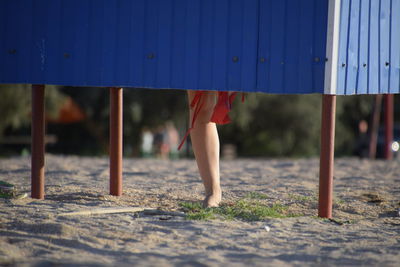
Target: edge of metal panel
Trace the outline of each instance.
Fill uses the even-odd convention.
[[[327,30],[327,34],[326,57],[327,59],[325,71],[324,88],[324,94],[336,94],[337,84],[337,76],[339,41],[340,18],[341,6],[341,0],[329,0],[328,17]]]

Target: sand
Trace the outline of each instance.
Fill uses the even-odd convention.
[[[164,161],[153,159],[124,159],[124,194],[121,198],[108,195],[108,159],[46,155],[46,200],[36,200],[29,198],[8,200],[0,198],[0,265],[13,266],[133,266],[244,266],[347,266],[354,265],[399,266],[400,258],[400,181],[399,160],[389,162],[362,160],[351,158],[337,159],[335,165],[335,193],[334,216],[336,222],[317,218],[318,159],[265,159],[261,160],[243,159],[221,162],[221,171],[224,203],[235,202],[252,192],[261,192],[267,195],[266,203],[280,203],[289,207],[289,211],[302,216],[287,218],[271,218],[260,221],[249,222],[238,220],[212,220],[204,221],[188,220],[181,216],[129,213],[71,216],[57,216],[61,213],[104,208],[137,207],[156,208],[165,211],[179,211],[181,202],[202,201],[203,187],[197,173],[197,168],[193,160]],[[17,186],[20,192],[30,192],[30,160],[27,156],[0,160],[0,180],[11,182]]]

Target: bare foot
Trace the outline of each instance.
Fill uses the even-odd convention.
[[[220,191],[219,193],[215,193],[207,195],[203,202],[203,207],[206,208],[218,207],[221,201],[222,197],[222,195]]]

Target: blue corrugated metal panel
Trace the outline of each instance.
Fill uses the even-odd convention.
[[[303,18],[298,21],[300,36],[299,45],[297,51],[299,55],[299,62],[298,66],[299,74],[299,85],[296,91],[299,92],[305,91],[306,92],[314,92],[314,88],[312,88],[313,82],[312,66],[313,62],[313,26],[316,24],[313,22],[314,12],[314,5],[313,1],[305,1],[301,6],[300,13]],[[301,87],[304,90],[300,90]]]
[[[346,79],[346,87],[345,94],[354,94],[356,91],[356,86],[358,74],[359,64],[359,38],[360,14],[360,0],[352,0],[350,3],[349,21],[348,30],[349,34],[356,33],[354,38],[349,38],[347,42],[347,62],[346,67],[347,65],[346,72],[347,70]]]
[[[314,0],[288,1],[260,0],[260,21],[258,79],[258,90],[271,93],[308,93],[323,92],[324,84],[324,71],[326,52],[326,40],[327,18],[328,1]]]
[[[338,82],[337,94],[353,94],[400,93],[400,81],[399,77],[400,67],[400,43],[399,39],[400,33],[400,0],[342,0],[340,32],[339,49]]]
[[[391,0],[381,0],[380,17],[380,63],[379,61],[380,69],[380,93],[389,93],[389,85],[390,51],[390,38],[391,30],[390,26],[391,14]],[[397,10],[397,13],[400,13],[400,10]]]
[[[358,60],[358,75],[356,80],[356,84],[355,88],[358,89],[357,93],[362,94],[366,94],[368,91],[368,65],[369,59],[368,55],[369,43],[369,25],[370,3],[367,1],[360,1],[360,12],[359,33],[359,37]]]
[[[400,93],[400,33],[397,32],[391,35],[390,56],[391,60],[390,75],[390,82],[389,87],[390,93]],[[392,0],[392,10],[391,27],[391,31],[397,31],[400,27],[400,0]]]
[[[173,6],[167,1],[159,1],[160,7],[160,11],[158,15],[158,22],[162,29],[158,31],[158,40],[163,40],[163,43],[158,45],[158,57],[156,69],[156,74],[159,87],[168,88],[171,84],[170,78],[172,74],[170,73],[172,60],[170,50],[171,52],[171,35],[172,27],[173,19],[172,21],[173,10]]]
[[[198,63],[201,59],[199,57],[199,52],[201,48],[199,45],[200,41],[199,34],[198,35],[201,25],[202,21],[200,17],[201,16],[200,12],[201,0],[195,0],[193,1],[186,1],[186,18],[185,25],[186,23],[185,38],[185,44],[184,52],[185,50],[184,70],[185,68],[184,77],[184,88],[191,88],[196,89],[198,88],[199,72]],[[180,6],[184,3],[179,3]]]
[[[347,69],[346,67],[348,63],[347,56],[348,49],[347,48],[347,38],[343,38],[348,36],[349,29],[350,13],[350,6],[351,2],[343,0],[341,3],[340,29],[339,33],[340,33],[339,41],[338,74],[338,80],[336,94],[345,94],[346,83]]]
[[[243,62],[240,66],[241,70],[241,88],[251,88],[255,90],[257,86],[257,64],[259,28],[259,1],[245,1],[243,8],[243,25],[241,45],[241,57],[240,62]]]
[[[315,28],[324,29],[326,21],[325,0],[321,8],[317,0],[288,1],[256,0],[114,0],[1,0],[0,34],[2,39],[0,58],[1,62],[0,83],[36,83],[87,86],[116,86],[191,89],[257,91],[296,93],[315,92],[313,81],[322,77],[316,77],[312,72],[315,41],[319,42],[321,31],[314,35]],[[258,54],[262,50],[258,38],[262,36],[262,43],[269,33],[272,39],[268,40],[274,52],[268,47],[267,62],[272,60],[267,71],[262,66],[257,64]],[[259,26],[267,28],[267,32],[259,33]],[[297,42],[299,46],[293,46],[292,42]],[[268,25],[259,25],[267,21]],[[299,20],[292,20],[292,16]],[[261,71],[256,71],[261,66]]]
[[[325,74],[325,69],[327,54],[326,56],[327,28],[327,16],[329,1],[315,1],[314,4],[314,34],[313,43],[314,51],[313,74],[313,92],[324,92]],[[325,40],[325,42],[322,41]]]
[[[117,26],[116,32],[117,36],[129,35],[123,40],[119,38],[116,41],[116,48],[119,53],[116,53],[115,64],[117,66],[126,66],[122,68],[115,67],[119,71],[114,71],[115,75],[115,80],[119,81],[123,84],[129,84],[132,76],[132,71],[131,64],[126,64],[131,58],[132,54],[131,50],[132,42],[132,28],[131,21],[134,19],[130,17],[133,15],[132,10],[132,1],[127,0],[117,2],[117,10],[119,10],[119,14],[117,18],[118,19],[117,23],[118,27]],[[85,38],[86,43],[88,38]]]
[[[257,91],[272,93],[323,93],[327,22],[328,0],[163,0],[0,0],[0,83],[36,83],[84,86],[111,86],[218,90]],[[338,78],[337,94],[387,93],[399,93],[400,87],[400,0],[342,0],[340,23]]]
[[[380,49],[379,42],[380,35],[379,34],[379,13],[380,8],[379,1],[371,1],[370,18],[370,27],[369,32],[370,30],[369,49],[368,54],[369,58],[368,69],[369,73],[368,88],[368,93],[379,93],[379,69],[380,71],[379,64],[379,53]]]

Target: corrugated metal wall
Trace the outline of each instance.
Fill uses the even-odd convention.
[[[89,86],[117,86],[161,88],[260,91],[278,93],[301,93],[322,92],[323,78],[327,0],[158,0],[0,0],[0,35],[2,39],[0,49],[0,83],[38,83]]]
[[[22,82],[73,85],[146,87],[227,90],[250,90],[256,88],[256,73],[258,24],[258,0],[116,0],[1,0],[1,57],[1,82],[14,83]]]
[[[363,94],[386,93],[400,93],[400,0],[342,0],[341,11],[338,72],[338,83],[337,94]]]
[[[260,0],[260,24],[258,78],[257,88],[261,91],[275,93],[324,93],[324,72],[326,53],[326,40],[327,24],[328,0],[303,0],[299,1],[289,0]]]
[[[111,86],[161,88],[257,91],[271,93],[324,93],[328,0],[113,0],[0,0],[0,83],[22,83],[55,84],[82,86]],[[342,0],[340,28],[338,78],[337,94],[400,92],[400,0]]]

